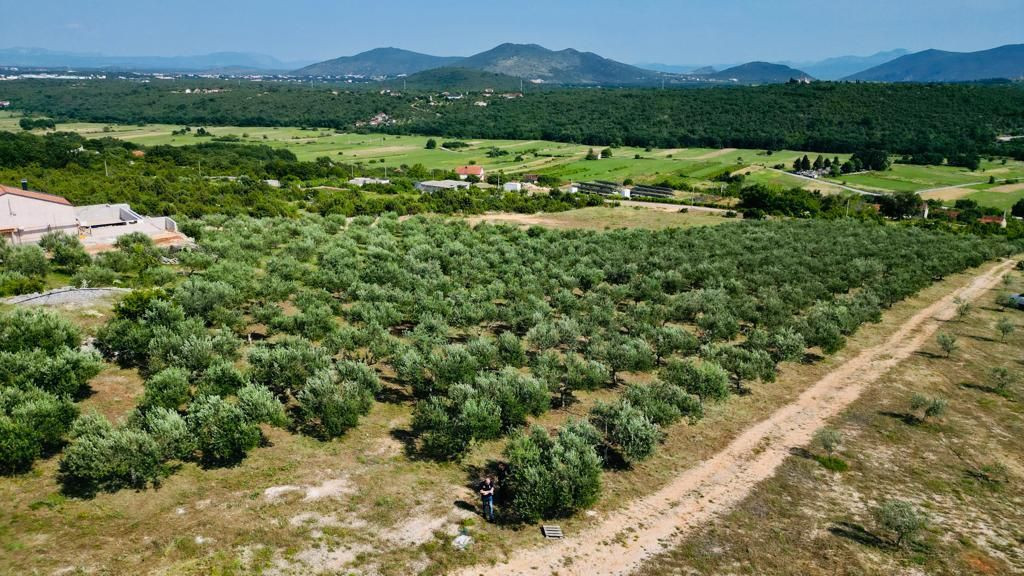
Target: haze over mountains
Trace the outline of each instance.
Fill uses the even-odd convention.
[[[844,79],[853,80],[888,82],[955,82],[994,79],[1024,79],[1024,44],[1014,44],[976,52],[952,52],[937,50],[928,50],[906,55],[847,77]]]
[[[0,66],[167,72],[273,73],[318,77],[394,78],[420,74],[416,79],[427,85],[460,78],[471,84],[492,80],[510,86],[520,79],[536,83],[572,85],[676,85],[709,83],[746,84],[778,83],[794,79],[848,80],[892,82],[957,82],[996,79],[1024,79],[1024,45],[1009,45],[977,52],[962,53],[933,50],[911,53],[904,50],[891,50],[867,56],[840,56],[813,62],[752,62],[723,68],[654,64],[635,66],[574,49],[551,50],[535,44],[505,43],[471,56],[437,56],[389,47],[314,63],[285,62],[268,55],[240,52],[227,52],[190,56],[108,56],[100,54],[58,52],[34,48],[0,49]]]
[[[54,51],[38,48],[15,47],[0,50],[0,65],[22,67],[100,69],[132,71],[193,72],[225,69],[276,71],[284,72],[308,64],[308,62],[282,61],[269,55],[243,52],[220,52],[200,55],[182,56],[111,56],[95,53],[81,53]]]

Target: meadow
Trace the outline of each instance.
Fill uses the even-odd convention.
[[[637,183],[682,182],[697,191],[712,191],[725,186],[715,178],[730,174],[745,174],[745,182],[817,190],[825,194],[844,193],[835,183],[873,192],[916,191],[926,198],[950,203],[961,198],[976,199],[981,205],[1007,209],[1024,196],[1024,188],[1013,186],[1012,181],[1024,179],[1024,161],[983,159],[978,171],[955,167],[896,164],[884,172],[865,172],[811,181],[768,169],[781,164],[788,171],[793,161],[806,155],[814,160],[819,153],[791,150],[772,151],[728,148],[721,149],[699,148],[653,149],[622,146],[611,149],[611,158],[585,160],[590,149],[599,152],[605,148],[540,140],[465,139],[466,148],[444,149],[441,144],[452,139],[425,136],[345,133],[317,128],[216,126],[204,128],[215,137],[288,149],[304,162],[326,157],[341,162],[381,169],[422,164],[437,177],[461,165],[478,164],[489,173],[500,172],[513,179],[524,174],[544,174],[566,181],[606,180],[619,182],[630,180]],[[159,124],[121,125],[78,122],[58,124],[58,129],[76,132],[88,138],[114,137],[147,146],[164,145],[182,146],[209,141],[212,137],[198,137],[192,132],[174,135],[183,127]],[[1,112],[0,130],[19,131],[17,112]],[[437,149],[425,149],[430,139],[437,141]],[[847,161],[849,154],[824,155]]]

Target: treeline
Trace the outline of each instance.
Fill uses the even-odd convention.
[[[421,195],[413,183],[430,175],[423,165],[403,166],[390,185],[371,185],[363,189],[346,186],[352,173],[380,177],[380,169],[339,163],[325,156],[312,161],[299,161],[291,151],[260,145],[208,142],[187,146],[158,146],[146,148],[111,138],[87,139],[73,133],[56,132],[43,135],[0,132],[0,182],[15,185],[27,178],[32,189],[63,196],[75,204],[129,202],[139,213],[197,217],[209,214],[265,216],[294,216],[302,210],[328,215],[374,215],[391,212],[401,215],[426,212],[476,214],[488,211],[531,213],[540,211],[553,212],[601,204],[601,199],[583,195],[530,195],[475,188]],[[268,178],[282,182],[281,189],[267,185]],[[331,182],[335,187],[314,186]]]
[[[435,134],[454,138],[543,139],[600,146],[617,145],[668,148],[693,146],[808,150],[833,153],[878,149],[900,154],[939,152],[947,157],[970,153],[1005,154],[1024,159],[1024,142],[996,143],[996,135],[1024,131],[1024,88],[1018,85],[953,85],[824,83],[712,89],[564,89],[531,93],[520,99],[491,99],[487,107],[474,106],[472,98],[429,107],[427,94],[404,93],[398,96],[315,87],[262,83],[234,84],[215,94],[186,94],[175,84],[143,84],[120,81],[67,82],[26,80],[4,83],[4,95],[20,110],[59,118],[118,123],[157,122],[186,125],[315,126],[346,130],[371,130],[362,124],[381,112],[391,120],[375,130],[399,134]]]

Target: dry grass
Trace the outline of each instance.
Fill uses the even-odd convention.
[[[605,230],[627,228],[662,229],[672,227],[684,227],[714,225],[731,221],[716,214],[694,211],[682,214],[676,206],[674,211],[660,209],[660,205],[655,209],[640,207],[590,207],[563,212],[542,214],[515,214],[503,213],[487,214],[466,218],[471,225],[479,222],[502,223],[517,225],[521,227],[540,226],[558,229],[576,229]]]
[[[1024,573],[1024,449],[1018,440],[1024,432],[1024,363],[1020,357],[1024,344],[1024,313],[1001,310],[994,306],[996,290],[982,297],[981,304],[965,322],[951,321],[941,330],[958,334],[960,349],[946,360],[934,343],[892,371],[881,384],[873,387],[834,423],[845,439],[837,454],[851,465],[849,472],[831,473],[805,454],[791,456],[773,479],[761,485],[738,509],[648,564],[642,573],[650,576],[673,574],[1005,574]],[[893,498],[912,501],[929,516],[929,528],[907,550],[898,550],[872,520],[871,509]],[[915,393],[948,398],[950,408],[943,418],[921,423],[908,416],[910,397]],[[987,374],[992,366],[1007,366],[1022,379],[1006,397],[988,389]],[[993,326],[999,317],[1010,317],[1020,328],[1003,343]],[[981,469],[996,463],[1007,467],[1007,482],[986,481]],[[1002,291],[1022,291],[1024,282],[1019,271]]]
[[[56,457],[40,463],[28,475],[0,479],[0,497],[6,504],[0,524],[0,575],[80,570],[88,573],[207,574],[299,574],[346,571],[378,574],[445,573],[453,567],[496,560],[512,550],[540,542],[536,529],[481,524],[473,511],[477,499],[468,485],[477,469],[501,454],[502,441],[478,445],[461,465],[418,460],[405,452],[412,405],[398,393],[399,400],[375,405],[371,414],[343,438],[326,443],[267,427],[267,443],[234,468],[207,470],[186,463],[157,489],[102,494],[90,501],[63,498],[56,482]],[[603,494],[593,514],[561,522],[567,532],[576,532],[605,513],[658,488],[682,471],[721,449],[742,430],[792,399],[834,366],[882,338],[922,306],[971,278],[965,274],[950,278],[888,311],[882,324],[864,327],[841,354],[817,363],[785,365],[776,383],[754,386],[754,393],[711,408],[705,420],[695,425],[680,424],[669,429],[668,438],[652,459],[630,470],[605,473]],[[114,417],[129,410],[141,388],[136,375],[109,368],[92,384],[96,393],[85,402]],[[581,394],[579,405],[547,413],[539,423],[553,427],[614,391]],[[455,553],[447,543],[463,524],[475,539],[470,550]],[[685,216],[643,209],[643,216]],[[266,489],[288,486],[277,497],[267,497]],[[320,487],[323,497],[308,500],[310,487]],[[644,375],[625,375],[626,380],[648,378]]]

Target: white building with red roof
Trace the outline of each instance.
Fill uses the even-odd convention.
[[[470,176],[474,176],[478,178],[482,181],[485,173],[483,167],[478,165],[469,165],[457,167],[455,171],[461,180],[465,180]]]
[[[28,190],[27,183],[23,181],[21,189],[0,184],[0,236],[14,244],[34,243],[39,241],[44,234],[51,231],[62,231],[76,236],[78,232],[78,221],[74,206],[64,197]]]

